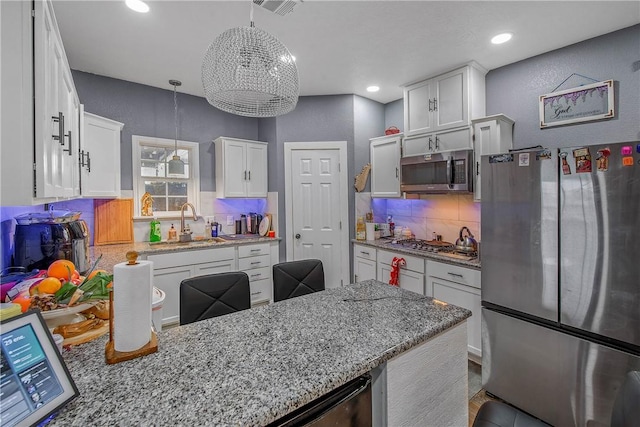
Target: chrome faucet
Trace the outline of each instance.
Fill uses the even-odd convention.
[[[181,206],[181,220],[180,233],[179,240],[182,242],[186,242],[191,241],[191,230],[187,231],[185,225],[185,220],[184,213],[187,206],[191,207],[192,212],[194,221],[198,221],[198,216],[196,215],[196,211],[193,205],[187,202]]]

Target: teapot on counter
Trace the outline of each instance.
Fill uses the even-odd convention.
[[[464,226],[460,229],[459,236],[455,244],[456,250],[469,253],[473,252],[477,252],[477,242],[474,238],[468,227]],[[463,237],[463,233],[466,229],[467,235]]]

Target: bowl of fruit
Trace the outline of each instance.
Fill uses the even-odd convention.
[[[77,272],[73,263],[68,260],[57,260],[52,263],[47,270],[41,270],[35,275],[16,283],[11,290],[7,292],[6,302],[20,304],[22,313],[28,310],[40,310],[42,315],[49,327],[70,323],[85,319],[76,315],[90,309],[99,302],[103,302],[109,299],[109,290],[112,285],[113,276],[102,270],[95,269],[100,259],[98,259],[85,277]]]

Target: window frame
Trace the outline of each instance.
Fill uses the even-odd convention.
[[[142,196],[145,192],[144,182],[148,177],[141,177],[141,154],[143,146],[151,146],[167,148],[174,148],[176,140],[170,139],[137,135],[132,135],[132,172],[133,188],[134,210],[134,219],[149,219],[154,217],[161,218],[180,218],[180,211],[162,211],[154,212],[154,216],[141,216],[141,200]],[[200,144],[196,142],[177,140],[178,149],[189,150],[189,179],[179,179],[188,182],[187,200],[195,206],[197,214],[200,215],[200,186],[199,163],[199,148]],[[167,179],[172,180],[168,176]]]

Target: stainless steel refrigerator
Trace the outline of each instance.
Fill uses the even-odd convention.
[[[627,371],[640,369],[640,142],[545,150],[536,149],[482,157],[481,247],[482,251],[482,382],[486,391],[555,426],[609,426],[613,401]]]

